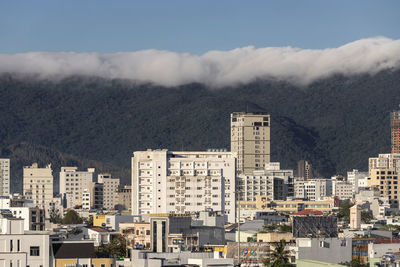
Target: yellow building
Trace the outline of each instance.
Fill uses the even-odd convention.
[[[106,222],[106,215],[102,214],[96,214],[91,216],[93,216],[93,226],[97,226],[100,227],[105,226]]]
[[[73,259],[55,259],[55,267],[63,267],[78,266],[78,264],[83,266],[100,267],[111,267],[115,266],[115,260],[111,258],[90,258],[86,259],[78,258],[80,259],[77,258]]]
[[[241,201],[237,204],[239,204],[241,210],[275,210],[278,212],[286,212],[290,213],[305,209],[311,209],[320,211],[325,212],[330,212],[338,208],[335,204],[335,200],[333,198],[328,200],[318,201],[306,201],[302,200],[284,201],[274,201],[268,200],[268,197],[264,196],[257,196],[255,201]]]
[[[370,169],[370,176],[367,180],[368,186],[377,188],[379,192],[381,197],[388,197],[391,208],[399,208],[399,203],[398,201],[399,197],[398,180],[398,176],[394,168],[383,168],[379,169]]]
[[[270,243],[275,242],[279,242],[282,240],[284,240],[288,243],[294,240],[295,240],[292,233],[278,233],[273,232],[269,233],[257,233],[257,242],[265,242]]]

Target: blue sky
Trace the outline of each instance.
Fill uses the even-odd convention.
[[[130,1],[107,1],[97,0],[31,1],[19,0],[15,1],[0,1],[0,53],[18,53],[32,51],[63,51],[112,53],[122,51],[134,51],[146,49],[160,49],[201,54],[209,50],[227,50],[252,45],[257,47],[276,46],[290,46],[313,49],[318,48],[336,47],[358,39],[379,36],[383,36],[394,39],[400,39],[400,1],[338,0],[333,1],[319,0],[289,1],[285,0],[273,1],[226,1],[222,0],[206,1]]]

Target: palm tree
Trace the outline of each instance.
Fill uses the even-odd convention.
[[[281,240],[281,241],[274,244],[274,250],[271,251],[269,258],[264,261],[264,266],[269,267],[281,267],[292,266],[292,264],[290,264],[289,259],[290,251],[285,249],[286,244],[285,240]]]

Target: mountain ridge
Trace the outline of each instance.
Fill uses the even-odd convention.
[[[298,160],[303,159],[309,160],[321,176],[327,177],[356,168],[366,171],[369,157],[390,152],[390,136],[389,113],[400,104],[400,71],[391,70],[372,75],[360,75],[349,77],[338,75],[316,81],[308,86],[299,86],[283,81],[256,80],[252,83],[213,89],[201,84],[191,84],[175,87],[166,87],[149,84],[139,84],[126,80],[113,80],[95,77],[72,76],[59,81],[17,78],[6,74],[0,75],[0,156],[23,155],[11,149],[20,144],[30,144],[23,147],[29,150],[39,147],[43,154],[37,153],[38,159],[28,157],[15,162],[11,161],[13,191],[20,191],[22,167],[36,161],[45,163],[43,159],[50,160],[46,155],[46,149],[67,155],[80,167],[86,168],[85,162],[91,160],[113,171],[121,174],[122,183],[129,183],[130,158],[133,151],[151,148],[166,148],[170,150],[205,150],[212,147],[229,148],[229,113],[236,111],[245,111],[249,109],[262,108],[271,114],[271,161],[281,161],[282,168],[296,169]],[[52,165],[57,166],[69,162],[58,157]]]

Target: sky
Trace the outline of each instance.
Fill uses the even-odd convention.
[[[37,51],[60,52],[92,52],[105,53],[130,52],[151,49],[167,50],[180,53],[185,52],[199,55],[211,50],[230,50],[241,47],[252,46],[258,48],[276,46],[288,46],[309,49],[321,49],[338,47],[360,39],[382,36],[395,40],[400,39],[400,1],[340,0],[331,1],[323,0],[236,1],[214,0],[190,1],[186,0],[150,1],[140,1],[66,0],[60,1],[24,0],[12,1],[0,0],[0,54],[11,54]]]

